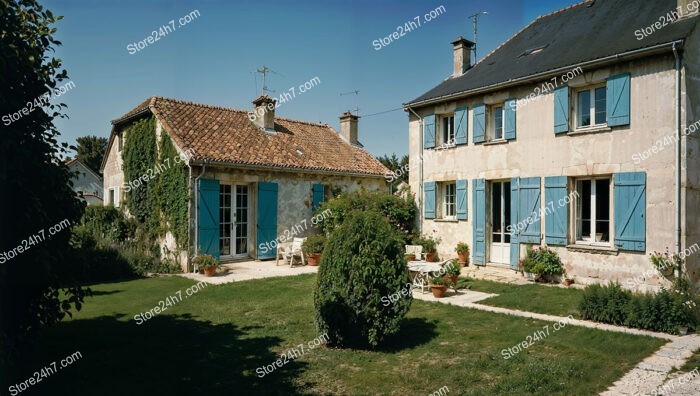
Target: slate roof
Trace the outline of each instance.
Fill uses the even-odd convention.
[[[467,91],[471,91],[512,80],[550,71],[630,51],[667,43],[686,38],[691,34],[698,21],[698,16],[670,23],[639,41],[635,31],[652,25],[677,7],[677,0],[588,0],[539,17],[478,62],[464,74],[455,78],[449,78],[422,95],[404,105],[408,106],[434,99]],[[522,56],[526,51],[544,47],[542,51],[535,54]]]
[[[152,112],[157,117],[176,144],[184,151],[193,150],[193,160],[200,163],[206,161],[234,166],[239,164],[265,167],[298,169],[382,176],[390,171],[376,159],[361,148],[351,145],[341,138],[329,125],[275,117],[275,134],[266,133],[256,126],[249,120],[247,111],[154,96],[146,100],[130,111],[112,122],[115,127]]]

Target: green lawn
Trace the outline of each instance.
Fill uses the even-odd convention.
[[[486,305],[495,306],[539,313],[563,316],[571,315],[575,318],[581,318],[577,307],[584,292],[579,289],[548,286],[538,284],[514,285],[501,283],[485,280],[469,278],[466,284],[470,286],[470,290],[498,294],[498,296],[477,302]]]
[[[487,395],[502,394],[593,394],[603,390],[663,344],[663,340],[568,326],[547,336],[506,361],[500,350],[519,344],[536,331],[551,323],[484,312],[443,304],[415,301],[399,333],[377,351],[316,348],[262,378],[256,375],[256,368],[273,363],[283,351],[318,337],[314,326],[312,296],[315,275],[266,279],[208,287],[138,326],[133,315],[153,308],[161,300],[195,283],[178,277],[147,279],[94,286],[97,295],[88,299],[83,308],[75,317],[39,334],[34,340],[35,350],[24,353],[10,376],[20,383],[44,366],[80,350],[82,358],[20,394],[81,395],[154,395],[379,394],[429,394],[447,385],[451,394]]]

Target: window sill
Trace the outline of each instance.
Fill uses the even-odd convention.
[[[437,218],[439,219],[434,219],[435,222],[455,223],[458,223],[459,221],[458,219],[444,218]]]
[[[612,255],[618,255],[620,250],[611,247],[591,245],[577,244],[566,245],[567,250],[577,252]]]
[[[504,139],[499,139],[495,140],[492,140],[488,141],[483,144],[485,146],[503,144],[507,144],[508,142],[508,140]]]
[[[600,126],[588,128],[577,129],[573,131],[568,133],[569,136],[573,136],[599,133],[608,132],[612,131],[612,128],[611,128],[606,125],[602,126]]]

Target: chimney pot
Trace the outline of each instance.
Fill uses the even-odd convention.
[[[358,140],[358,121],[360,117],[351,113],[347,111],[340,116],[340,135],[344,140],[353,145],[357,146],[361,146]]]
[[[253,101],[254,111],[250,118],[254,124],[266,132],[275,133],[274,127],[274,123],[276,100],[273,99],[266,95],[262,95]]]
[[[454,67],[453,72],[453,77],[458,77],[465,73],[471,66],[471,54],[475,43],[465,39],[461,36],[459,36],[456,41],[452,41],[453,49],[453,63]]]

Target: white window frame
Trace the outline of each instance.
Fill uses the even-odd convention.
[[[595,177],[575,178],[573,187],[575,192],[575,204],[572,208],[574,212],[573,218],[574,226],[574,235],[575,244],[595,246],[612,247],[614,242],[614,237],[613,188],[612,176],[597,176]],[[609,184],[608,211],[610,217],[608,221],[609,235],[608,234],[609,241],[596,241],[597,210],[596,199],[596,180],[607,180]],[[580,226],[579,221],[582,215],[582,196],[579,190],[579,182],[584,181],[591,181],[591,192],[590,201],[591,203],[590,234],[586,236],[581,235],[580,239],[578,235]]]
[[[439,123],[439,137],[440,141],[437,143],[450,147],[455,144],[455,139],[456,135],[455,124],[454,113],[448,113],[450,114],[445,114],[438,117]],[[452,120],[451,124],[448,120],[448,126],[450,126],[451,130],[447,132],[447,137],[444,128],[444,120],[447,119],[449,120],[451,118]]]
[[[441,219],[456,219],[456,181],[451,181],[449,182],[442,182],[438,184],[440,195],[439,199],[440,205],[440,209],[439,214]],[[448,214],[450,211],[451,208],[451,214]]]
[[[500,103],[498,104],[491,105],[488,107],[489,113],[489,117],[487,131],[487,141],[500,141],[505,140],[505,103]],[[501,136],[496,138],[496,114],[499,107],[501,110]]]
[[[607,126],[607,113],[604,122],[596,124],[595,119],[595,91],[599,88],[606,88],[606,83],[590,85],[575,91],[573,96],[574,102],[574,124],[575,130],[581,130],[605,127]],[[579,126],[579,110],[581,105],[579,102],[579,94],[585,91],[589,91],[589,104],[588,106],[589,110],[590,124],[585,126]],[[607,101],[605,105],[607,110]]]

